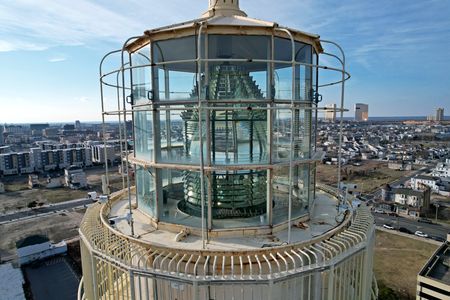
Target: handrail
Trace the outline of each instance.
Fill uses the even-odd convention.
[[[80,300],[84,299],[84,290],[83,281],[83,277],[81,277],[80,282],[78,288],[77,295],[77,299]]]
[[[345,238],[343,234],[348,230],[364,231],[367,236],[373,234],[373,222],[371,215],[366,213],[367,208],[357,208],[355,219],[347,217],[345,221],[328,233],[306,241],[268,248],[259,248],[248,250],[237,250],[232,252],[217,250],[192,250],[172,248],[167,248],[161,245],[157,245],[125,235],[108,225],[106,216],[109,210],[108,206],[104,204],[99,204],[88,209],[80,227],[80,234],[84,242],[90,247],[92,252],[106,260],[110,260],[120,264],[127,268],[137,269],[141,272],[150,272],[154,269],[151,265],[146,267],[136,264],[130,257],[135,257],[134,252],[148,256],[157,255],[167,261],[174,259],[172,266],[181,262],[173,257],[177,252],[179,258],[193,256],[200,257],[197,261],[195,270],[184,268],[189,274],[172,274],[176,277],[199,276],[198,270],[203,270],[206,257],[219,257],[221,262],[225,257],[241,257],[245,260],[250,255],[264,261],[263,254],[267,256],[273,270],[278,270],[277,264],[285,264],[284,260],[289,261],[295,256],[287,257],[284,253],[296,252],[304,249],[303,253],[316,253],[314,245],[325,240],[334,241],[337,243],[328,243],[329,248],[333,248],[334,257],[329,257],[318,263],[314,257],[309,258],[312,264],[304,266],[299,260],[296,264],[302,270],[315,267],[326,267],[339,257],[343,259],[351,255],[356,251],[361,251],[367,246],[365,241]],[[288,275],[289,271],[293,270],[294,264],[287,264],[287,269],[280,272],[274,271],[270,272],[266,269],[261,269],[261,278],[274,277],[283,277]],[[243,280],[249,277],[248,269],[243,270],[235,262],[234,267],[239,269],[234,274],[233,278]],[[161,264],[162,259],[154,266],[158,270],[170,273],[174,270],[167,270],[167,264]],[[352,246],[343,251],[337,246],[340,240],[345,240]],[[115,249],[128,249],[133,252],[126,257],[118,254]],[[121,194],[117,194],[112,198],[120,198]],[[229,270],[224,270],[224,275],[228,275]],[[117,242],[111,244],[111,238]],[[231,259],[226,259],[227,265]],[[233,261],[239,262],[239,258]],[[256,264],[253,268],[257,268]]]

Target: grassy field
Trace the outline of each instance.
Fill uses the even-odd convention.
[[[85,209],[72,209],[67,212],[62,212],[39,218],[34,218],[2,225],[0,227],[0,257],[8,257],[16,253],[15,244],[18,240],[31,235],[40,234],[47,235],[51,241],[58,242],[63,239],[72,238],[78,235],[78,228],[85,211]]]
[[[26,183],[12,183],[10,184],[6,184],[5,187],[5,191],[8,192],[15,192],[25,190],[29,189],[28,188],[28,184]]]
[[[374,272],[379,283],[391,288],[400,296],[400,299],[415,299],[417,279],[417,275],[420,270],[437,248],[438,246],[429,243],[416,240],[381,231],[377,231],[376,236],[376,244],[374,260]]]
[[[400,171],[388,169],[386,162],[372,161],[364,161],[361,166],[346,165],[342,167],[341,174],[341,178],[343,182],[349,182],[357,184],[363,193],[368,193],[387,183],[389,183],[409,173],[408,171]],[[319,164],[317,167],[317,177],[318,181],[329,185],[334,185],[337,181],[337,165],[329,165]]]

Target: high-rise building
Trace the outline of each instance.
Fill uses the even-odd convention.
[[[330,122],[335,122],[336,120],[336,105],[334,102],[333,104],[329,104],[325,105],[325,116],[324,120]]]
[[[4,137],[3,135],[4,129],[3,125],[0,125],[0,146],[4,145]]]
[[[444,119],[444,108],[437,108],[436,111],[436,116],[435,120],[438,121],[443,121]]]
[[[368,105],[366,104],[360,103],[356,103],[354,107],[355,109],[355,121],[368,121],[369,116],[368,113]]]
[[[316,108],[318,58],[328,43],[315,35],[280,26],[276,23],[249,18],[240,8],[237,0],[210,0],[208,10],[200,19],[147,31],[142,36],[128,40],[122,49],[106,55],[101,66],[102,91],[106,94],[112,78],[127,85],[112,88],[124,92],[115,110],[119,119],[122,141],[130,135],[125,125],[129,114],[133,115],[133,153],[129,148],[121,149],[126,165],[126,181],[130,181],[129,168],[135,168],[136,187],[124,183],[123,190],[109,196],[87,210],[80,227],[83,279],[80,285],[79,299],[338,299],[375,299],[373,264],[374,230],[373,217],[365,205],[353,206],[333,188],[322,186],[317,188],[315,182],[316,163],[321,160],[321,155],[315,152],[313,118]],[[118,70],[107,70],[105,66],[113,66],[114,54],[123,51],[126,58]],[[109,186],[107,169],[104,186]]]
[[[33,123],[35,124],[30,124],[30,130],[33,131],[41,131],[41,132],[45,129],[50,127],[51,126],[47,123]]]

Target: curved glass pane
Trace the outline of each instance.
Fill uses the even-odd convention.
[[[139,110],[135,108],[133,113],[134,117],[134,136],[135,134],[134,143],[134,149],[136,158],[137,158],[149,161],[153,161],[153,131],[152,112],[150,111]]]
[[[183,64],[174,63],[172,64],[164,64],[154,68],[158,72],[154,74],[155,78],[155,88],[157,88],[158,93],[154,96],[158,99],[154,100],[166,101],[171,100],[188,100],[197,99],[196,76],[195,69],[196,71],[196,63],[181,63]],[[187,69],[179,69],[182,66]]]
[[[155,63],[168,62],[184,60],[193,59],[197,57],[196,47],[197,40],[195,36],[187,36],[187,37],[158,41],[152,43],[153,59]],[[181,69],[183,67],[181,65],[177,68]]]
[[[208,58],[229,59],[270,59],[271,40],[270,36],[250,35],[225,35],[213,34],[208,36]],[[265,66],[261,67],[265,69]]]
[[[141,167],[137,166],[136,169],[136,190],[138,206],[139,209],[153,217],[156,217],[156,204],[155,187],[154,170],[147,170]]]
[[[293,71],[292,60],[292,44],[290,40],[278,37],[274,39],[274,47],[275,51],[274,56],[275,60],[280,61],[286,61],[286,63],[276,63],[274,72],[275,94],[275,99],[288,100],[294,99],[299,100],[311,101],[312,97],[312,69],[310,66],[300,65],[296,65]],[[311,64],[312,62],[312,47],[311,45],[296,41],[294,44],[294,49],[295,61],[300,63]]]
[[[290,186],[291,188],[291,193],[292,211],[291,218],[297,218],[308,214],[309,206],[309,194],[310,190],[309,171],[309,164],[294,166],[292,172],[292,181],[289,183],[289,168],[280,169],[274,170],[273,183],[273,224],[275,225],[288,221],[289,198]]]
[[[151,89],[151,67],[149,66],[151,62],[150,57],[150,52],[149,48],[145,47],[138,52],[131,54],[132,80],[132,96],[134,104],[139,104],[143,103],[148,102],[148,94]],[[121,80],[121,76],[118,76],[117,80]]]
[[[273,134],[273,154],[272,158],[274,162],[288,162],[292,154],[292,160],[299,160],[311,158],[311,110],[305,105],[298,105],[298,107],[292,111],[291,109],[281,108],[277,109],[274,113]],[[291,137],[291,128],[294,135]],[[291,138],[293,143],[291,147]]]
[[[289,39],[275,38],[275,46],[269,36],[218,35],[207,35],[208,43],[201,43],[202,50],[210,61],[202,61],[197,78],[197,62],[182,60],[194,60],[196,56],[197,38],[193,36],[156,42],[151,45],[153,59],[156,64],[151,70],[153,102],[174,100],[173,104],[163,104],[157,111],[134,111],[136,150],[136,157],[171,164],[196,165],[200,164],[200,152],[203,152],[205,166],[212,166],[212,171],[205,172],[204,181],[205,208],[209,202],[213,228],[222,228],[255,226],[268,223],[268,210],[273,209],[273,225],[287,221],[289,189],[292,189],[292,218],[307,214],[314,183],[310,176],[313,172],[308,164],[295,166],[289,179],[289,167],[272,171],[255,167],[256,164],[287,163],[291,157],[295,161],[311,158],[312,109],[313,87],[316,82],[316,74],[310,66],[292,64],[292,45]],[[150,214],[154,214],[154,199],[158,198],[158,218],[163,221],[192,226],[201,226],[201,179],[199,171],[185,170],[179,171],[166,165],[152,173],[141,169],[137,171],[138,203]],[[299,42],[295,42],[294,60],[309,65],[313,59],[312,46]],[[148,74],[136,75],[136,99],[146,99]],[[296,102],[294,110],[284,104],[264,103],[273,98]],[[200,116],[196,106],[199,98],[207,101]],[[273,63],[254,61],[271,59],[273,46],[275,59],[286,62]],[[267,180],[273,174],[273,186],[269,186]],[[144,185],[143,180],[150,180],[152,185]],[[139,87],[139,82],[144,82],[144,88]],[[268,110],[267,105],[277,109]]]
[[[211,128],[211,141],[210,145],[211,157],[211,162],[216,165],[268,163],[267,133],[267,110],[257,109],[246,110],[218,110],[211,112],[210,124]]]

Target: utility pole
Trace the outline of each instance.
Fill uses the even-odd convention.
[[[434,204],[436,208],[435,220],[437,223],[438,215],[438,209],[440,205],[438,204],[440,203],[434,203]]]
[[[399,219],[398,208],[396,214],[397,226],[397,230],[399,230]]]

